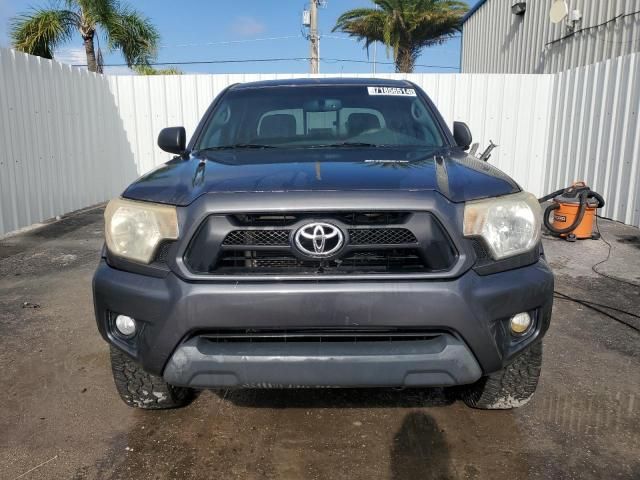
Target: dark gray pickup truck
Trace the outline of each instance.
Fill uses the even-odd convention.
[[[199,389],[329,387],[413,387],[450,386],[470,406],[481,408],[513,408],[528,402],[536,388],[541,369],[542,337],[549,327],[554,281],[540,244],[541,213],[537,200],[499,170],[466,154],[472,136],[464,123],[455,122],[453,135],[431,101],[416,85],[405,81],[342,78],[270,81],[229,86],[213,102],[187,145],[184,127],[165,128],[159,135],[158,146],[177,156],[133,183],[106,207],[106,245],[93,282],[97,328],[110,345],[115,386],[126,404],[142,408],[168,408],[186,405]]]

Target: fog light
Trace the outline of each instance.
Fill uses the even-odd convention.
[[[134,334],[136,330],[135,320],[130,317],[123,315],[117,315],[115,323],[118,332],[125,336],[130,336]]]
[[[516,335],[521,335],[527,332],[531,326],[532,320],[529,314],[525,312],[523,312],[515,315],[511,318],[510,323],[511,332]]]

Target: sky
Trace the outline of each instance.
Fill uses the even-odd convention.
[[[161,34],[158,62],[175,62],[287,58],[309,57],[309,43],[301,33],[301,17],[308,0],[181,0],[128,0],[129,4],[151,19]],[[373,60],[373,47],[369,51],[369,58],[362,44],[342,34],[330,32],[338,16],[345,11],[354,8],[372,6],[370,0],[326,0],[326,6],[319,10],[320,50],[321,62],[320,73],[372,73],[372,63],[338,62],[330,59],[345,59],[365,62]],[[309,71],[309,61],[281,61],[188,65],[177,66],[185,73],[305,73]],[[415,72],[457,72],[460,60],[460,38],[454,38],[441,45],[424,49],[417,63]],[[11,46],[8,34],[10,19],[17,14],[29,11],[31,7],[46,6],[56,2],[51,0],[0,0],[0,46]],[[80,35],[75,35],[73,39],[53,53],[56,59],[68,64],[85,64],[86,60]],[[378,46],[376,72],[394,72],[392,58],[388,57],[384,46]],[[105,41],[101,41],[106,65],[125,63],[119,53],[106,51]],[[130,70],[122,65],[104,69],[109,74],[128,74]]]

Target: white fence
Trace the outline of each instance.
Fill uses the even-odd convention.
[[[231,83],[289,77],[293,75],[210,75],[101,77],[52,62],[0,49],[0,235],[45,219],[106,200],[118,194],[134,178],[167,160],[170,156],[156,148],[156,135],[165,126],[184,125],[190,134],[214,96]],[[511,175],[526,189],[538,195],[565,186],[577,179],[584,179],[608,199],[605,216],[640,226],[640,197],[636,192],[640,170],[638,111],[640,107],[640,56],[636,54],[600,64],[554,75],[446,74],[380,75],[387,78],[409,78],[428,92],[449,124],[456,120],[466,121],[482,148],[491,140],[500,145],[491,158],[491,163]]]
[[[0,48],[0,235],[58,215],[101,202],[119,193],[127,183],[138,174],[119,113],[104,77],[54,62]]]
[[[595,190],[604,195],[607,203],[602,215],[631,225],[640,226],[640,123],[640,53],[622,57],[560,73],[554,76],[554,94],[550,113],[551,123],[548,145],[549,171],[544,183],[546,190],[551,191],[568,184],[577,179],[584,179]]]

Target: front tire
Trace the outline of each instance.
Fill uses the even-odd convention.
[[[129,406],[144,409],[160,409],[179,408],[187,405],[196,397],[193,389],[173,386],[165,382],[163,378],[145,372],[129,355],[110,345],[110,356],[113,376],[117,390],[122,400]]]
[[[463,400],[469,407],[481,409],[510,409],[522,406],[529,402],[533,396],[536,389],[541,371],[542,359],[542,343],[538,341],[521,354],[510,364],[501,370],[482,378],[472,385],[467,387],[463,395]]]

